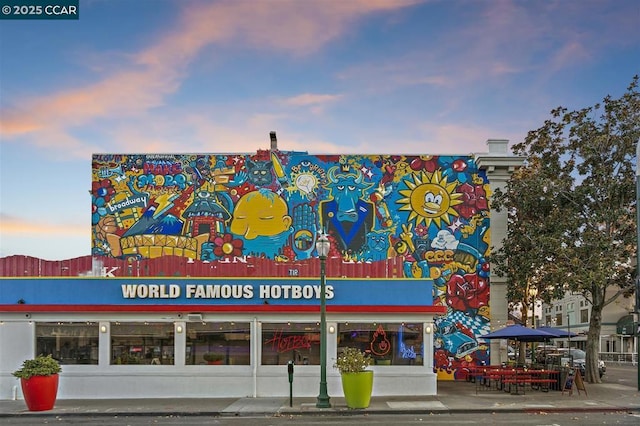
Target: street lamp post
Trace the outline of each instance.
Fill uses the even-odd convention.
[[[534,287],[530,287],[529,290],[529,294],[531,302],[531,326],[532,328],[536,328],[536,321],[535,310],[536,298],[538,293],[538,289]]]
[[[567,320],[568,342],[568,347],[570,350],[571,346],[571,338],[570,321],[570,315],[571,314],[567,313]]]
[[[570,361],[570,365],[572,369],[574,365],[573,362],[573,357],[571,349],[571,339],[570,320],[570,314],[568,311],[567,316],[567,321],[568,341],[568,353]]]
[[[317,396],[316,408],[330,408],[331,406],[327,388],[326,369],[326,352],[327,338],[326,315],[326,296],[325,292],[326,270],[326,260],[330,247],[330,243],[326,234],[321,233],[316,243],[316,248],[320,261],[320,277],[321,283],[320,295],[321,311],[320,334],[320,365],[321,371],[319,395]]]
[[[638,319],[638,323],[635,330],[636,358],[638,390],[640,391],[640,139],[638,139],[636,147],[636,224],[637,228],[636,231],[637,235],[636,258],[637,263],[635,289],[635,310]]]
[[[528,291],[531,302],[531,328],[533,329],[537,328],[536,323],[535,309],[536,299],[539,290],[535,287],[529,287]],[[534,344],[535,343],[531,342],[531,362],[534,363]],[[525,357],[526,359],[526,354]]]

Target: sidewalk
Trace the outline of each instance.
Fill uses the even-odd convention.
[[[294,398],[290,408],[288,397],[264,398],[220,398],[202,399],[194,398],[160,399],[58,400],[53,410],[38,412],[29,412],[23,400],[0,400],[0,417],[25,416],[72,416],[157,415],[256,416],[339,414],[343,415],[364,414],[389,414],[393,413],[420,414],[515,412],[584,412],[629,411],[640,412],[640,393],[636,388],[617,384],[586,384],[587,393],[574,390],[573,395],[556,391],[544,392],[527,390],[525,394],[514,395],[493,389],[480,389],[477,394],[474,383],[460,382],[439,382],[437,396],[401,396],[373,397],[370,406],[362,410],[349,410],[342,397],[331,397],[332,408],[319,410],[315,406],[315,398]]]

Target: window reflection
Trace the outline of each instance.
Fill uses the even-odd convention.
[[[111,364],[121,365],[125,364],[174,365],[174,323],[152,322],[139,323],[135,322],[117,322],[110,325],[111,333]]]
[[[42,323],[40,322],[36,324],[36,355],[51,355],[62,364],[98,364],[98,324],[91,322],[71,322],[67,323],[59,322]]]
[[[186,323],[186,354],[185,361],[187,365],[249,365],[251,361],[250,352],[250,342],[251,336],[249,323],[224,322]]]

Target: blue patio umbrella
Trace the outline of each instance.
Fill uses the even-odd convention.
[[[538,330],[542,330],[549,333],[555,336],[551,338],[567,338],[576,337],[577,334],[569,331],[558,328],[552,327],[544,326],[542,327],[538,327]],[[544,347],[542,353],[542,360],[546,360],[546,347]]]
[[[479,337],[482,339],[510,339],[525,342],[541,342],[558,337],[550,333],[540,329],[533,329],[517,324],[511,325]]]
[[[552,327],[542,326],[544,327],[539,327],[536,329],[541,330],[554,335],[553,339],[554,338],[562,338],[575,337],[578,335],[577,334],[569,331],[558,328]]]

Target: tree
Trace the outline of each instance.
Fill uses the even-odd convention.
[[[617,100],[608,95],[600,104],[574,111],[561,107],[551,110],[551,117],[539,128],[529,132],[524,142],[512,146],[514,154],[526,158],[525,165],[513,174],[504,192],[494,193],[494,207],[508,209],[508,230],[503,247],[491,256],[495,272],[501,276],[507,276],[508,301],[528,306],[530,287],[537,290],[537,298],[546,302],[563,297],[567,291],[580,294],[592,304],[586,350],[587,355],[586,380],[592,383],[600,382],[597,363],[603,308],[620,297],[629,297],[634,291],[636,248],[636,197],[634,161],[640,130],[640,96],[638,90],[638,76],[635,76],[624,94]]]

